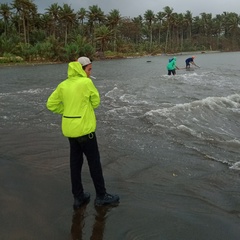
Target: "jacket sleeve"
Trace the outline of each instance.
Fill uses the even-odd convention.
[[[100,97],[99,93],[97,89],[91,81],[89,88],[90,87],[91,94],[90,97],[90,101],[92,105],[92,106],[94,109],[98,107],[100,104]]]
[[[174,59],[172,62],[172,68],[175,69],[176,67],[176,61]]]
[[[55,113],[59,114],[63,114],[64,110],[64,106],[61,99],[59,95],[60,95],[59,92],[58,87],[49,97],[47,101],[47,104],[46,105],[49,110]]]

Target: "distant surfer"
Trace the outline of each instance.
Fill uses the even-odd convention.
[[[174,58],[169,59],[169,61],[167,65],[168,75],[172,75],[170,74],[175,75],[176,75],[176,69],[178,69],[179,71],[179,69],[176,65],[176,57],[172,57]]]
[[[200,67],[196,65],[194,61],[195,56],[191,56],[193,57],[188,58],[185,60],[186,64],[186,69],[189,69],[190,68],[190,64],[194,65],[198,67]]]

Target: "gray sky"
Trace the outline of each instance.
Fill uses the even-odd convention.
[[[44,13],[46,8],[47,8],[53,3],[58,3],[61,7],[65,3],[70,5],[74,11],[78,10],[82,7],[88,9],[88,7],[94,5],[98,5],[104,13],[104,14],[108,14],[112,9],[116,9],[120,11],[121,16],[137,17],[139,15],[143,15],[146,10],[152,10],[155,14],[163,10],[164,6],[168,6],[173,9],[174,12],[180,13],[184,13],[188,10],[192,13],[193,17],[198,16],[203,12],[208,13],[212,13],[213,17],[217,14],[221,14],[224,12],[234,12],[240,14],[240,0],[176,0],[118,0],[57,0],[32,0],[38,7],[38,12]],[[0,0],[0,3],[11,3],[14,1],[8,0]]]

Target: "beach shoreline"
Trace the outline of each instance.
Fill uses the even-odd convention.
[[[187,55],[202,54],[221,53],[223,52],[221,51],[191,51],[189,52],[185,52],[169,53],[151,54],[140,55],[124,56],[112,55],[106,56],[103,58],[94,58],[94,61],[114,60],[121,59],[140,58],[151,56],[176,56]],[[51,61],[33,61],[27,62],[23,61],[25,62],[16,62],[4,63],[0,63],[0,68],[3,67],[22,66],[29,66],[44,65],[63,64],[67,63],[68,62],[55,61],[57,62]]]

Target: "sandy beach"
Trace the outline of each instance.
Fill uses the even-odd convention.
[[[119,206],[112,208],[104,207],[97,209],[93,206],[94,192],[86,164],[84,168],[84,186],[91,194],[92,198],[90,203],[75,213],[72,209],[72,198],[70,192],[69,172],[67,167],[68,161],[68,151],[67,142],[58,134],[30,132],[22,131],[1,131],[1,136],[5,144],[1,144],[1,148],[5,154],[1,159],[1,230],[0,237],[5,240],[30,239],[119,239],[228,239],[238,239],[239,231],[240,212],[233,209],[239,209],[239,202],[234,202],[239,194],[235,188],[239,186],[239,180],[234,172],[230,174],[224,179],[225,185],[217,192],[215,187],[221,185],[222,177],[227,171],[227,167],[217,163],[208,162],[187,170],[165,166],[161,168],[155,168],[151,176],[148,175],[149,167],[143,166],[141,161],[133,173],[129,174],[124,165],[119,167],[125,172],[118,171],[111,157],[118,156],[117,161],[133,162],[129,165],[129,169],[137,161],[136,156],[132,156],[107,146],[110,142],[104,142],[104,136],[99,134],[101,141],[100,148],[102,153],[104,173],[109,191],[118,193],[121,198]],[[55,147],[49,152],[42,153],[42,149],[49,140],[56,142]],[[52,155],[60,161],[55,166],[51,159]],[[139,169],[145,167],[145,174],[138,175]],[[26,154],[32,146],[35,146],[33,151]],[[195,181],[191,179],[195,174]],[[24,136],[24,141],[19,140]],[[188,171],[192,176],[187,175]]]

